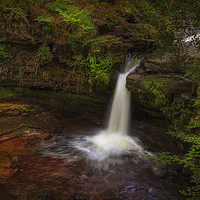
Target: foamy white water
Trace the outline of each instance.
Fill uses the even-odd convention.
[[[109,134],[111,133],[108,134],[104,131],[103,131],[99,133],[99,134],[92,138],[92,143],[96,146],[94,146],[96,150],[94,151],[93,158],[94,158],[99,161],[101,161],[110,157],[114,157],[122,155],[126,155],[132,153],[137,154],[139,158],[142,154],[143,150],[141,146],[137,143],[136,139],[132,138],[131,137],[127,135],[122,135],[117,133]]]
[[[122,135],[127,135],[128,129],[129,120],[130,106],[130,92],[127,90],[126,85],[126,79],[127,73],[123,74],[119,74],[116,87],[115,90],[114,98],[112,104],[109,120],[108,126],[106,131],[108,135],[109,134]]]
[[[118,78],[115,90],[110,114],[109,119],[107,130],[106,129],[107,134],[122,135],[127,135],[128,133],[128,126],[130,118],[130,99],[131,93],[127,90],[126,85],[126,78],[128,74],[135,71],[136,67],[138,67],[140,63],[140,60],[131,58],[128,54],[125,61],[125,67],[124,65],[125,72],[118,75]]]
[[[115,90],[110,114],[109,119],[107,130],[106,129],[107,134],[120,135],[127,135],[128,133],[128,126],[130,118],[130,99],[131,93],[127,90],[126,85],[126,78],[129,73],[134,72],[137,67],[139,66],[140,62],[141,61],[136,58],[134,59],[130,57],[130,55],[129,54],[126,58],[125,63],[125,67],[124,65],[125,72],[118,75],[118,78]]]
[[[125,153],[133,152],[140,154],[144,153],[142,146],[139,145],[135,139],[128,136],[128,131],[130,116],[130,99],[131,93],[127,90],[126,85],[126,78],[129,73],[134,72],[137,67],[139,66],[140,62],[137,58],[133,59],[127,55],[125,63],[125,72],[118,75],[118,78],[115,90],[109,118],[108,119],[108,125],[106,130],[100,132],[92,138],[91,142],[95,146],[96,150],[95,157],[93,152],[93,158],[95,159],[102,160],[110,156],[117,156],[121,155]]]
[[[120,163],[124,161],[123,157],[128,157],[132,160],[130,161],[136,163],[144,159],[144,155],[152,155],[152,154],[144,150],[137,138],[129,136],[128,132],[130,116],[130,99],[131,93],[127,90],[126,85],[126,78],[129,73],[133,72],[140,65],[140,60],[136,59],[132,59],[129,55],[125,62],[124,73],[119,74],[115,90],[110,112],[108,119],[107,127],[103,130],[95,131],[97,135],[78,135],[71,138],[67,139],[68,142],[62,141],[62,137],[56,137],[54,144],[47,144],[45,148],[46,153],[51,154],[70,157],[70,159],[80,159],[84,158],[89,161],[92,161],[93,165],[98,168],[107,168],[111,164]],[[56,148],[53,146],[58,146]]]

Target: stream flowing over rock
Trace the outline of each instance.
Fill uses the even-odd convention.
[[[0,199],[5,200],[92,200],[174,200],[199,199],[200,159],[200,68],[200,35],[199,31],[200,23],[200,5],[199,0],[192,1],[166,0],[161,1],[149,0],[140,1],[136,0],[30,0],[26,1],[18,0],[5,0],[0,2],[0,165]],[[133,56],[139,60],[133,65],[133,59],[128,60]],[[124,60],[127,66],[124,71],[123,66]],[[114,87],[117,82],[116,89],[113,95]]]
[[[147,155],[151,157],[141,157],[133,153],[125,151],[123,156],[114,156],[108,159],[108,163],[89,160],[85,159],[87,154],[86,152],[80,153],[72,144],[80,142],[82,149],[88,150],[84,140],[93,137],[100,130],[103,117],[108,101],[100,101],[99,99],[87,98],[83,95],[76,96],[76,101],[72,95],[63,99],[57,98],[52,98],[53,92],[41,91],[39,96],[33,96],[33,90],[31,95],[24,95],[20,94],[11,99],[1,99],[0,112],[0,195],[4,200],[18,199],[22,200],[26,198],[33,200],[43,199],[47,200],[52,199],[62,200],[77,199],[81,199],[90,200],[90,198],[108,200],[132,199],[167,200],[175,200],[182,197],[178,192],[179,186],[184,186],[189,180],[180,173],[178,168],[173,168],[173,166],[157,165],[151,159],[152,154]],[[142,141],[136,140],[142,145],[146,152],[157,153],[163,151],[177,152],[177,146],[170,137],[165,134],[166,130],[151,118],[142,116],[131,121],[131,132],[127,139],[134,137],[138,137]],[[113,139],[112,133],[110,141],[114,140]],[[45,97],[40,95],[46,93]],[[124,143],[122,142],[122,148],[124,148]]]

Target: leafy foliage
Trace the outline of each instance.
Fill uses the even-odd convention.
[[[142,87],[138,89],[139,94],[144,94],[139,96],[142,101],[144,100],[149,101],[150,105],[156,109],[161,109],[161,111],[163,107],[166,106],[167,103],[169,103],[168,100],[165,95],[166,94],[166,90],[168,82],[160,80],[162,81],[157,80],[153,81],[149,80],[150,81],[146,80],[145,82],[145,80],[141,82],[142,86]]]
[[[115,35],[114,26],[122,26],[126,31],[127,35],[132,41],[141,40],[147,43],[164,48],[174,47],[173,42],[177,32],[181,33],[189,23],[188,21],[196,26],[199,13],[198,11],[199,5],[198,1],[194,0],[192,4],[188,0],[183,2],[179,0],[166,0],[160,1],[156,0],[133,0],[135,1],[111,0],[104,1],[98,0],[79,1],[65,0],[29,0],[25,1],[19,0],[1,0],[0,10],[1,27],[11,35],[17,35],[20,39],[25,39],[39,46],[45,43],[49,44],[54,40],[58,44],[65,44],[66,52],[67,67],[71,67],[81,68],[75,72],[85,71],[85,78],[82,74],[83,80],[90,83],[102,79],[109,80],[106,77],[111,70],[108,60],[117,60],[117,53],[114,53],[111,48],[107,48],[102,44],[105,50],[99,52],[100,56],[94,56],[93,47],[96,42],[96,38],[102,30],[99,26],[99,22],[105,25],[105,29],[112,30]],[[185,57],[176,54],[171,64],[172,68],[181,62],[184,64]],[[89,77],[96,77],[93,70],[87,70],[88,66],[96,66],[97,72],[100,78],[95,78],[95,81],[91,81]],[[111,39],[106,41],[109,47],[113,41]],[[104,67],[98,67],[99,63],[104,63]],[[90,62],[93,56],[96,62]],[[179,38],[184,37],[180,33]],[[175,40],[180,41],[177,36]],[[175,53],[179,47],[177,47],[174,51]],[[84,58],[81,63],[80,58]]]
[[[2,87],[0,87],[0,99],[3,98],[10,98],[14,96],[14,93],[9,90],[9,89]]]
[[[174,119],[174,131],[170,132],[169,134],[187,144],[189,148],[187,152],[185,153],[183,157],[175,155],[171,155],[169,152],[161,154],[157,161],[162,162],[169,163],[167,164],[173,163],[181,165],[185,169],[190,172],[188,173],[192,174],[192,177],[191,186],[181,191],[181,193],[189,197],[187,198],[191,200],[195,200],[199,199],[200,195],[200,100],[199,102],[200,97],[198,92],[197,91],[197,96],[194,102],[195,102],[193,106],[194,108],[193,113],[189,113],[193,116],[187,124],[187,121],[182,118],[187,111],[186,108],[182,107],[180,111],[181,111],[181,114],[179,118]]]
[[[9,57],[9,54],[7,52],[5,48],[5,44],[2,42],[6,39],[5,38],[1,38],[0,41],[0,59],[4,59]]]
[[[178,155],[172,155],[168,152],[162,153],[157,160],[159,162],[163,162],[169,164],[173,163],[174,164],[182,166],[185,171],[192,176],[191,186],[180,192],[188,197],[188,199],[192,199],[196,200],[199,199],[200,193],[199,194],[200,182],[200,87],[198,87],[196,94],[197,95],[187,106],[181,98],[177,98],[170,100],[167,95],[167,87],[170,82],[157,79],[154,75],[154,81],[150,80],[144,80],[141,82],[141,86],[138,90],[140,100],[146,102],[153,107],[161,112],[170,119],[172,124],[170,134],[178,140],[185,144],[184,149],[185,151],[182,156]]]
[[[57,27],[57,29],[65,28],[63,31],[62,35],[57,35],[60,37],[64,37],[64,40],[67,41],[73,59],[66,59],[66,64],[70,65],[75,66],[79,65],[82,79],[92,85],[103,82],[104,84],[108,84],[109,80],[108,74],[111,70],[112,66],[112,55],[104,49],[106,41],[103,39],[95,42],[93,38],[96,34],[94,22],[91,17],[90,12],[86,9],[82,9],[73,5],[66,6],[63,1],[57,1],[49,5],[49,9],[57,13],[59,17],[60,23],[60,27]],[[49,26],[55,29],[56,23],[55,19],[51,16],[47,15],[48,16],[41,16],[37,18],[38,22],[49,24]]]
[[[52,40],[57,45],[61,44],[66,52],[65,63],[62,67],[70,69],[86,83],[90,84],[90,89],[98,88],[102,88],[109,83],[109,78],[115,68],[114,63],[117,58],[117,44],[115,47],[115,53],[111,48],[113,41],[112,39],[99,39],[99,35],[111,33],[121,37],[117,31],[117,27],[125,30],[124,36],[133,41],[141,41],[149,45],[159,49],[159,53],[167,51],[169,54],[168,61],[164,63],[163,67],[174,73],[183,68],[186,77],[194,81],[194,91],[200,87],[200,62],[199,57],[195,57],[186,51],[186,45],[194,45],[198,53],[200,46],[198,41],[192,41],[186,44],[183,40],[186,34],[192,35],[196,33],[195,27],[199,28],[200,11],[200,5],[199,0],[162,0],[108,0],[104,1],[100,0],[81,0],[77,1],[67,0],[0,0],[0,17],[1,33],[5,33],[2,37],[8,36],[28,41],[37,46],[37,52],[33,55],[29,64],[35,68],[35,73],[37,76],[37,69],[42,65],[47,64],[55,58],[52,46]],[[165,162],[172,162],[183,166],[190,169],[194,176],[194,186],[183,192],[185,195],[194,196],[195,199],[198,194],[199,184],[199,159],[200,99],[199,88],[194,98],[193,107],[189,107],[192,101],[187,106],[179,99],[175,99],[171,104],[165,89],[168,83],[157,79],[151,80],[143,81],[141,87],[138,91],[141,101],[149,101],[150,105],[164,113],[173,123],[174,131],[170,134],[191,146],[182,159],[175,155],[164,154],[159,158]],[[0,39],[0,59],[7,59],[10,55],[7,53],[4,41]],[[42,72],[42,77],[48,80],[49,76],[48,70]],[[0,88],[0,93],[4,96],[11,94],[4,89]],[[117,41],[119,46],[121,41]]]
[[[199,185],[200,179],[200,166],[199,168],[200,161],[199,163],[200,157],[200,136],[194,135],[189,136],[185,138],[185,133],[180,134],[179,132],[178,137],[184,137],[182,138],[184,142],[189,142],[187,143],[193,144],[190,148],[188,152],[181,158],[176,155],[172,155],[168,152],[162,153],[160,154],[159,158],[156,159],[158,163],[159,162],[169,163],[167,164],[175,163],[183,166],[184,169],[188,169],[193,175],[192,186],[180,191],[184,195],[190,197],[187,199],[194,200],[198,200],[200,196],[200,183]]]
[[[200,74],[200,58],[196,57],[191,59],[187,62],[188,68],[188,69],[185,74],[185,77],[189,78],[194,81],[195,85],[198,85],[196,86],[200,85],[200,78],[199,80]]]

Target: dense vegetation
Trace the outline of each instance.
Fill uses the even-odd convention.
[[[1,63],[6,63],[9,59],[14,59],[12,53],[9,48],[13,40],[22,41],[26,41],[26,45],[32,45],[34,49],[33,53],[27,61],[24,57],[21,61],[23,64],[33,68],[36,76],[39,68],[53,61],[56,67],[58,60],[52,44],[59,44],[65,55],[60,66],[64,70],[71,70],[74,77],[89,85],[90,90],[104,89],[109,82],[111,76],[116,69],[118,64],[123,60],[124,53],[128,51],[135,51],[133,45],[129,48],[128,44],[124,43],[119,39],[118,35],[123,34],[123,39],[129,38],[130,41],[137,46],[138,41],[144,45],[142,51],[149,49],[159,49],[158,53],[160,56],[166,52],[170,52],[167,61],[162,63],[160,74],[167,70],[173,73],[180,71],[186,77],[193,81],[193,96],[188,105],[184,105],[180,102],[170,104],[162,91],[162,84],[155,81],[153,86],[151,81],[143,84],[144,88],[140,92],[142,97],[144,93],[155,97],[153,104],[156,108],[161,110],[173,123],[173,129],[169,132],[175,137],[183,141],[188,148],[185,152],[184,156],[170,155],[167,153],[161,155],[161,161],[179,164],[193,176],[192,184],[189,188],[182,192],[190,199],[199,199],[200,192],[200,58],[198,54],[193,52],[199,52],[200,48],[200,44],[198,40],[194,39],[187,43],[182,42],[186,33],[196,34],[199,29],[200,9],[200,4],[198,0],[98,0],[0,0],[0,55]],[[196,49],[190,52],[185,50],[194,43]],[[174,115],[175,111],[181,113],[178,118]],[[44,71],[43,76],[49,76],[48,72]]]
[[[5,45],[3,42],[5,38],[12,40],[14,38],[20,40],[24,40],[29,44],[36,45],[37,49],[27,65],[34,67],[37,75],[38,67],[53,60],[55,56],[52,47],[52,43],[61,44],[63,53],[65,51],[64,66],[76,70],[83,81],[87,82],[91,85],[108,84],[110,76],[115,68],[115,64],[122,61],[124,52],[119,53],[119,50],[127,51],[128,47],[122,48],[122,42],[118,41],[119,37],[114,37],[117,31],[116,27],[122,28],[125,33],[126,37],[131,38],[131,42],[138,41],[143,41],[146,46],[158,46],[165,50],[171,47],[176,34],[188,27],[188,23],[196,24],[192,17],[199,17],[198,9],[199,5],[194,1],[192,5],[190,1],[184,1],[184,3],[180,1],[149,1],[145,0],[141,1],[124,1],[120,0],[114,1],[86,0],[78,0],[74,1],[68,0],[49,0],[35,1],[31,0],[21,1],[2,0],[0,5],[1,31],[1,39],[0,54],[1,58],[6,58],[10,55],[4,51]],[[173,45],[173,50],[177,56],[178,52]],[[178,63],[183,57],[174,60]],[[182,36],[179,34],[178,42]],[[185,19],[187,15],[189,22]]]

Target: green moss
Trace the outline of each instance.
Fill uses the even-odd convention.
[[[5,44],[2,42],[6,39],[4,38],[0,38],[0,57],[1,63],[3,59],[4,60],[10,57],[10,56],[7,51],[6,48]]]
[[[197,95],[197,98],[200,98],[200,85],[197,89],[197,93],[196,91]]]
[[[4,98],[3,99],[11,98],[15,96],[15,93],[8,89],[3,87],[0,87],[0,99]]]
[[[89,103],[94,102],[99,103],[104,102],[108,100],[108,98],[106,95],[102,96],[94,97],[87,95],[76,94],[62,91],[43,90],[33,89],[25,88],[21,87],[19,88],[13,87],[9,87],[6,89],[12,93],[12,94],[16,96],[27,95],[41,97],[43,97],[51,99],[60,99],[69,100],[73,102],[80,102],[82,101],[86,103],[88,102]],[[25,107],[26,105],[26,104],[24,105]],[[23,105],[21,106],[23,107]]]
[[[162,80],[156,79],[150,80],[146,79],[148,80],[143,80],[141,83],[141,87],[138,89],[136,90],[138,91],[140,100],[148,102],[153,108],[157,109],[161,109],[169,103],[169,102],[166,96],[167,94],[168,89],[167,87],[169,82],[168,80],[160,79]]]
[[[171,122],[171,129],[169,133],[170,134],[177,139],[180,140],[186,144],[185,147],[184,152],[182,152],[183,156],[172,155],[169,153],[162,153],[157,161],[161,162],[170,163],[175,163],[180,165],[188,171],[193,176],[192,185],[186,189],[181,191],[181,193],[189,197],[188,199],[192,199],[196,200],[199,199],[200,193],[199,194],[200,182],[200,127],[200,109],[199,86],[197,89],[197,97],[186,104],[181,97],[177,97],[173,99],[169,99],[167,95],[167,87],[170,82],[168,81],[159,80],[159,82],[155,77],[155,80],[148,80],[142,81],[140,90],[138,88],[138,92],[142,101],[149,104],[154,108],[162,112]]]
[[[12,110],[18,110],[22,112],[20,113],[26,113],[24,112],[32,113],[36,111],[40,111],[41,110],[38,106],[34,106],[25,104],[20,104],[10,103],[8,104],[0,104],[0,110],[9,110],[7,109]]]

